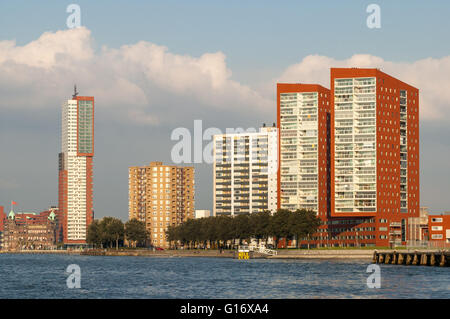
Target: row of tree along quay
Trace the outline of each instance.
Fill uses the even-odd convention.
[[[230,216],[220,216],[196,219],[190,219],[183,223],[177,226],[170,226],[166,233],[167,239],[170,243],[171,248],[178,248],[180,245],[188,249],[209,247],[214,248],[234,248],[238,245],[242,245],[243,241],[249,243],[253,239],[257,241],[258,245],[262,239],[267,243],[270,238],[275,238],[275,247],[277,247],[280,239],[289,240],[296,239],[297,248],[300,240],[309,238],[310,235],[316,232],[321,222],[314,211],[304,210],[288,211],[290,210],[281,209],[272,214],[268,211],[244,215]]]
[[[196,219],[190,219],[177,226],[169,226],[166,232],[166,238],[169,242],[171,250],[182,247],[188,249],[204,248],[209,247],[214,249],[233,248],[238,245],[242,245],[244,241],[248,244],[253,239],[259,244],[261,240],[267,243],[270,237],[275,239],[275,247],[278,247],[279,240],[306,239],[312,234],[316,232],[321,222],[314,211],[306,210],[300,210],[292,211],[281,209],[272,214],[268,211],[244,215],[230,216],[220,216]],[[88,228],[87,242],[97,248],[118,248],[126,243],[128,247],[148,247],[149,233],[146,229],[145,223],[136,219],[131,219],[124,224],[120,219],[113,217],[105,217],[100,220],[94,220]],[[299,240],[297,240],[297,249]]]
[[[145,223],[136,219],[131,219],[124,224],[120,219],[113,217],[105,217],[100,220],[94,220],[88,228],[87,239],[88,243],[97,248],[112,248],[114,245],[118,250],[119,246],[124,246],[125,239],[128,244],[128,247],[145,247],[148,237],[148,232],[145,227]]]

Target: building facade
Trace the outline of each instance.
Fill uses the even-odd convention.
[[[6,220],[6,216],[4,212],[4,207],[2,206],[0,206],[0,249],[2,248],[3,236],[4,227],[4,223]]]
[[[3,230],[4,222],[6,220],[6,216],[4,212],[4,207],[2,206],[0,206],[0,232],[4,231]]]
[[[80,96],[75,92],[72,98],[66,101],[62,107],[62,150],[59,156],[59,217],[62,221],[63,225],[63,240],[65,245],[86,245],[87,228],[94,219],[93,202],[93,167],[94,145],[94,97]]]
[[[23,214],[18,219],[15,214],[12,209],[4,223],[4,229],[2,239],[2,250],[47,250],[56,248],[57,230],[56,216],[54,212],[50,212],[50,214],[39,214],[36,219],[30,219],[27,213]]]
[[[260,212],[268,210],[274,212],[277,208],[277,195],[278,143],[278,135],[276,127],[262,127],[259,132],[248,132],[228,134],[214,135],[213,140],[214,166],[213,170],[214,182],[214,191],[213,216],[226,215],[232,216]]]
[[[195,210],[195,217],[196,219],[201,218],[207,218],[212,216],[210,210]]]
[[[331,68],[331,217],[368,219],[368,224],[372,224],[374,238],[366,239],[367,233],[359,234],[359,240],[368,244],[380,246],[402,245],[408,239],[408,218],[419,217],[419,94],[417,89],[377,69],[341,68]]]
[[[279,208],[291,210],[303,209],[316,211],[323,220],[327,218],[329,210],[328,190],[329,184],[329,136],[330,94],[329,90],[319,85],[309,84],[279,84],[277,86],[277,105],[279,137],[279,177],[278,181],[279,195]]]
[[[428,217],[429,232],[430,240],[447,244],[450,244],[450,212],[444,212],[446,213],[434,214],[429,214]]]
[[[166,239],[166,231],[169,226],[176,226],[190,218],[194,218],[195,206],[195,192],[194,167],[182,167],[171,165],[165,165],[161,162],[152,162],[147,166],[138,166],[129,168],[129,219],[135,218],[145,223],[146,227],[150,234],[150,244],[153,246],[167,248],[169,244]]]
[[[418,242],[427,241],[430,239],[429,232],[429,207],[420,207],[419,212],[419,217],[410,217],[408,220],[408,226],[409,230],[408,239],[408,244],[413,245]]]
[[[406,244],[411,235],[409,222],[419,217],[419,97],[417,89],[376,69],[331,68],[331,91],[318,85],[298,84],[277,84],[277,97],[278,126],[280,130],[279,208],[291,209],[308,209],[316,211],[322,223],[317,233],[312,235],[308,242],[318,246],[389,246]]]
[[[331,146],[331,97],[330,90],[320,85],[314,84],[277,83],[277,110],[279,134],[279,151],[280,155],[279,168],[278,205],[279,209],[298,210],[311,210],[315,212],[322,223],[316,233],[307,238],[299,239],[301,246],[311,245],[316,246],[348,246],[365,245],[359,242],[357,238],[374,239],[373,219],[347,218],[333,217],[331,213],[331,171],[330,166]],[[295,243],[282,241],[278,244],[282,247]]]

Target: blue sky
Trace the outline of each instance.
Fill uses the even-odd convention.
[[[78,3],[82,11],[82,23],[94,33],[97,44],[115,47],[144,40],[169,46],[173,52],[181,54],[199,55],[205,52],[225,51],[231,68],[283,67],[297,61],[300,57],[310,54],[332,54],[336,58],[344,58],[356,52],[378,55],[393,61],[408,61],[430,56],[439,57],[449,52],[450,43],[444,40],[448,37],[450,3],[446,1],[427,1],[426,5],[420,0],[398,1],[265,1],[132,1],[46,1],[32,2],[20,0],[0,3],[0,39],[17,39],[19,45],[37,38],[45,31],[54,31],[66,28],[65,22],[68,15],[65,11],[68,4]],[[376,2],[381,8],[382,28],[378,30],[366,28],[366,6]]]
[[[213,53],[218,62],[213,65],[225,66],[232,74],[228,81],[247,87],[261,96],[261,104],[271,105],[275,91],[274,80],[283,79],[299,82],[309,82],[316,79],[301,77],[302,72],[290,72],[289,68],[302,62],[306,56],[317,55],[340,61],[349,60],[354,54],[365,54],[383,59],[387,66],[408,77],[411,73],[398,71],[406,63],[405,68],[413,67],[417,61],[423,61],[430,58],[436,59],[438,67],[448,65],[442,59],[450,55],[450,42],[448,36],[450,29],[450,1],[189,1],[19,1],[0,1],[0,41],[16,40],[15,47],[22,47],[40,38],[44,32],[66,31],[67,5],[74,3],[81,5],[81,24],[90,31],[91,47],[99,57],[103,48],[120,50],[123,45],[133,46],[142,41],[165,47],[173,56],[199,59],[206,53]],[[136,96],[129,95],[117,106],[102,105],[101,95],[81,79],[77,79],[81,93],[96,96],[99,107],[96,111],[96,157],[94,161],[95,179],[95,207],[97,216],[114,215],[126,220],[127,200],[126,170],[128,166],[139,165],[155,160],[170,161],[170,131],[179,126],[191,128],[194,119],[203,118],[206,126],[228,127],[243,126],[257,126],[264,122],[275,122],[275,108],[252,112],[259,102],[255,102],[247,111],[244,107],[249,100],[229,100],[232,105],[218,105],[213,117],[207,98],[217,100],[226,95],[204,97],[191,95],[171,89],[163,96],[158,95],[158,85],[138,85],[151,105],[143,110],[161,118],[168,115],[163,110],[168,104],[172,113],[177,111],[177,105],[188,112],[177,120],[153,126],[118,120],[122,114],[118,110],[135,104]],[[20,92],[22,104],[12,108],[13,100],[0,102],[0,146],[3,164],[0,168],[0,204],[7,205],[12,199],[22,203],[21,210],[39,210],[57,202],[57,154],[59,150],[59,112],[62,101],[70,96],[72,89],[47,85],[47,78],[43,77],[38,85],[20,89],[21,80],[14,83],[14,92]],[[446,195],[450,189],[450,167],[448,163],[450,131],[445,117],[450,114],[449,99],[438,100],[440,113],[428,112],[421,122],[421,202],[436,211],[450,210],[450,200]],[[212,209],[212,175],[210,165],[197,165],[197,209]],[[371,2],[381,6],[381,29],[369,29],[366,25],[366,8]],[[0,79],[0,84],[7,93],[8,81]],[[27,98],[38,104],[27,110]],[[422,71],[415,71],[410,80],[415,81]],[[53,90],[54,95],[47,93],[45,100],[39,93]],[[59,69],[54,67],[49,74],[57,73]],[[131,155],[124,156],[122,150],[128,150]],[[134,75],[129,75],[126,80],[134,81]],[[218,52],[225,56],[222,64]],[[424,108],[434,104],[426,101]],[[425,90],[420,94],[431,94]]]

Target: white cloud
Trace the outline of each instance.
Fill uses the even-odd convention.
[[[40,38],[23,46],[17,46],[15,41],[0,41],[0,64],[3,63],[13,62],[32,67],[36,67],[48,69],[68,62],[68,60],[88,60],[92,58],[94,54],[91,45],[90,32],[83,28],[64,31],[58,31],[54,33],[48,32],[43,33]]]
[[[420,60],[410,63],[402,63],[386,61],[379,57],[365,54],[358,54],[344,60],[337,60],[328,56],[311,55],[306,57],[299,63],[287,67],[283,73],[269,85],[279,82],[310,83],[318,83],[326,87],[330,88],[330,67],[347,67],[378,68],[387,73],[419,89],[420,95],[420,114],[421,120],[432,120],[449,121],[450,117],[450,56],[439,58],[429,58]]]
[[[203,54],[199,57],[171,53],[167,47],[143,41],[130,45],[125,45],[117,49],[103,47],[97,53],[94,49],[90,30],[83,27],[51,33],[46,31],[39,39],[18,47],[14,41],[0,41],[0,93],[3,97],[0,103],[0,108],[27,108],[58,107],[64,99],[70,97],[73,84],[77,84],[81,95],[95,95],[97,107],[107,107],[122,119],[124,114],[136,123],[158,125],[175,112],[181,117],[183,113],[189,112],[189,106],[226,111],[270,109],[273,105],[271,100],[262,97],[258,92],[231,80],[231,71],[227,68],[225,54],[221,52]],[[174,105],[171,101],[174,96],[183,101],[182,105]]]
[[[69,30],[44,33],[36,40],[20,47],[13,41],[0,41],[0,108],[58,108],[65,98],[70,97],[72,86],[76,83],[82,95],[95,95],[97,107],[107,107],[110,114],[120,119],[127,118],[137,124],[158,125],[183,119],[185,115],[200,114],[212,114],[216,111],[250,115],[259,112],[269,116],[275,114],[275,82],[319,83],[329,88],[329,67],[376,67],[393,76],[420,89],[421,120],[450,120],[450,57],[422,59],[411,63],[402,63],[387,61],[379,57],[366,54],[359,54],[343,60],[337,60],[331,57],[316,55],[308,56],[298,63],[287,67],[277,79],[269,80],[260,90],[244,85],[231,79],[232,73],[226,63],[226,57],[223,52],[205,53],[199,57],[171,53],[167,47],[144,41],[114,49],[105,46],[98,50],[94,50],[94,41],[89,30],[83,27]],[[173,113],[177,115],[174,121]]]

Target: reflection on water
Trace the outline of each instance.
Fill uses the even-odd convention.
[[[7,298],[284,298],[449,298],[450,284],[450,268],[414,266],[381,265],[381,289],[371,289],[366,286],[368,262],[363,261],[321,260],[237,260],[221,258],[171,258],[76,256],[64,255],[18,255],[1,254],[0,259],[0,299]],[[81,289],[67,289],[66,282],[68,275],[65,271],[68,264],[78,264],[81,268]]]

